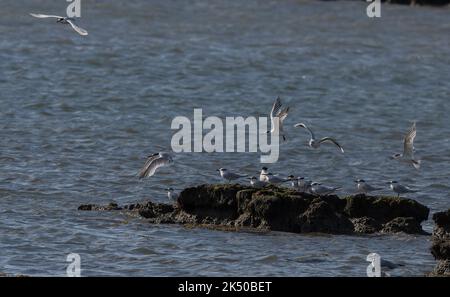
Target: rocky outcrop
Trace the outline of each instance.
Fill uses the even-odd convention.
[[[431,252],[434,257],[438,262],[434,270],[429,274],[432,276],[445,276],[450,277],[450,209],[444,212],[439,212],[434,214],[433,218],[435,225],[432,236],[432,241]]]
[[[340,198],[334,195],[326,196],[317,196],[305,193],[301,193],[291,189],[272,186],[261,189],[257,189],[241,185],[219,184],[221,185],[202,185],[185,189],[180,194],[176,205],[162,204],[150,202],[127,205],[120,207],[114,203],[104,206],[90,205],[81,205],[78,210],[122,210],[131,212],[147,219],[152,223],[184,224],[233,229],[240,228],[251,228],[259,230],[269,230],[302,233],[317,232],[335,234],[371,233],[380,232],[392,233],[401,232],[417,234],[425,234],[421,227],[420,223],[428,218],[429,208],[413,200],[393,197],[379,197],[359,195]]]

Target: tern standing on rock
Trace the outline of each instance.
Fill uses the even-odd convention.
[[[267,178],[266,175],[268,172],[268,168],[266,167],[262,167],[261,174],[260,172],[259,180],[263,182],[267,182]]]
[[[401,194],[412,193],[418,192],[415,190],[413,190],[408,187],[404,186],[400,184],[396,181],[391,181],[387,183],[390,185],[390,189],[397,193],[397,197],[400,197]]]
[[[78,26],[77,25],[74,18],[65,17],[53,15],[49,15],[41,14],[30,13],[31,16],[38,18],[56,18],[57,23],[65,24],[69,24],[77,33],[84,36],[88,35],[88,32]]]
[[[270,114],[271,124],[271,130],[266,132],[271,134],[275,132],[276,132],[276,128],[278,127],[278,131],[280,136],[282,136],[284,142],[285,140],[286,142],[286,134],[284,133],[283,126],[283,122],[286,118],[288,114],[289,110],[289,107],[285,108],[287,109],[282,109],[282,105],[280,97],[277,97],[276,101],[274,103]]]
[[[399,153],[395,154],[391,157],[391,159],[398,160],[405,163],[410,164],[412,164],[416,169],[420,169],[421,161],[419,160],[415,160],[414,155],[414,140],[416,136],[417,132],[416,131],[416,122],[414,122],[412,126],[406,135],[403,142],[404,144],[403,153]]]
[[[290,175],[286,178],[288,178],[288,182],[289,180],[291,184],[291,187],[298,190],[299,189],[298,178],[294,177],[294,175]]]
[[[344,149],[340,146],[336,140],[330,137],[325,137],[319,140],[316,140],[315,136],[312,130],[307,126],[303,123],[298,123],[293,126],[295,127],[300,127],[305,129],[309,131],[310,135],[309,145],[311,148],[318,149],[322,143],[326,142],[330,142],[334,144],[340,149],[342,153],[344,153]]]
[[[262,188],[266,186],[267,184],[267,182],[259,180],[257,177],[253,176],[249,178],[251,186],[257,188]]]
[[[312,193],[317,195],[324,196],[332,194],[338,190],[342,189],[340,188],[342,187],[331,187],[323,185],[320,183],[315,182],[311,183],[311,191]]]
[[[270,184],[278,185],[285,182],[289,181],[289,179],[278,177],[280,176],[273,175],[272,173],[269,173],[265,174],[265,175],[267,179],[267,182]]]
[[[231,172],[224,168],[221,168],[216,171],[219,171],[221,177],[228,182],[241,178],[245,177],[248,175],[243,175]]]
[[[298,183],[299,191],[305,193],[310,193],[311,191],[311,187],[312,181],[308,180],[304,177],[298,177]]]
[[[365,194],[375,191],[383,190],[380,188],[374,187],[367,183],[366,182],[366,181],[362,179],[357,179],[359,180],[355,180],[356,185],[358,193],[362,193]]]
[[[175,190],[174,189],[170,187],[170,188],[165,189],[167,190],[167,195],[169,199],[169,200],[173,201],[177,201],[177,200],[179,196],[179,194],[175,192]]]

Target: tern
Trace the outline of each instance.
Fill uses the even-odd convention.
[[[59,23],[64,24],[68,24],[79,34],[84,36],[88,35],[88,32],[77,25],[74,18],[65,17],[53,15],[49,15],[41,14],[30,13],[31,16],[38,18],[56,18],[56,21]]]
[[[168,198],[169,198],[169,200],[173,201],[177,201],[177,200],[179,196],[178,192],[177,194],[174,189],[170,187],[166,189]]]
[[[277,97],[277,98],[273,104],[272,109],[270,114],[271,124],[271,130],[266,132],[271,134],[275,132],[278,127],[278,133],[283,137],[283,141],[286,141],[286,136],[283,129],[283,122],[286,118],[288,114],[289,110],[289,107],[282,109],[282,105],[280,97]]]
[[[266,175],[268,172],[268,168],[266,167],[262,167],[261,174],[260,172],[259,180],[263,182],[267,182],[267,178]]]
[[[311,192],[314,194],[322,196],[322,195],[324,196],[332,194],[338,190],[342,189],[340,188],[342,187],[331,187],[322,185],[321,183],[314,182],[312,183],[311,184]]]
[[[305,193],[311,193],[311,187],[312,181],[308,180],[307,181],[305,177],[298,177],[298,183],[299,191]]]
[[[330,142],[336,145],[340,149],[342,153],[344,153],[344,149],[340,146],[336,140],[330,137],[325,137],[319,140],[316,139],[314,134],[312,130],[307,126],[303,123],[298,123],[293,126],[295,127],[300,127],[305,129],[309,131],[310,135],[309,145],[311,148],[318,149],[322,143],[326,142]]]
[[[267,182],[271,184],[278,185],[285,182],[289,181],[289,179],[282,178],[278,176],[274,175],[273,174],[269,172],[270,173],[264,174],[266,176],[267,180]]]
[[[420,169],[421,161],[422,160],[418,160],[414,159],[414,140],[416,136],[417,132],[416,131],[416,122],[413,122],[413,124],[405,136],[403,143],[404,143],[403,152],[404,153],[400,153],[394,154],[391,158],[391,159],[398,160],[405,163],[412,164],[416,169]]]
[[[235,173],[231,172],[224,168],[221,168],[216,171],[219,171],[221,177],[227,181],[230,182],[230,181],[245,177],[248,175],[242,175]]]
[[[390,185],[390,189],[397,193],[397,197],[400,197],[401,194],[412,193],[418,192],[415,190],[413,190],[408,187],[404,186],[400,184],[396,181],[391,181],[387,183]]]
[[[370,192],[382,190],[382,188],[380,188],[374,187],[367,183],[366,182],[366,181],[362,179],[357,179],[359,180],[355,180],[356,185],[358,193],[363,193],[365,194]]]
[[[168,165],[174,162],[170,154],[162,152],[158,152],[148,156],[146,161],[143,167],[138,174],[140,180],[141,178],[153,176],[158,168]]]
[[[291,184],[291,187],[298,190],[299,188],[298,177],[297,179],[294,175],[290,175],[286,178],[288,178],[288,182],[289,180]]]
[[[291,182],[291,186],[301,193],[305,193],[309,192],[311,183],[311,181],[308,181],[304,178],[306,177],[294,177],[293,175],[289,175],[287,180]]]
[[[267,182],[259,180],[257,177],[253,176],[249,178],[251,186],[257,188],[261,188],[267,186]]]

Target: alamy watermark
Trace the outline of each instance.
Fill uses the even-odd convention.
[[[75,253],[69,253],[71,254],[67,255],[66,261],[71,263],[67,266],[66,273],[66,275],[69,277],[80,277],[81,275],[81,258],[79,254]]]
[[[375,253],[371,253],[367,256],[366,260],[370,262],[371,262],[367,267],[367,276],[370,277],[381,277],[381,258],[379,254]]]
[[[172,150],[176,153],[185,152],[245,152],[256,153],[258,151],[266,155],[261,155],[260,159],[261,163],[274,163],[278,161],[279,153],[279,132],[278,121],[275,121],[274,133],[269,133],[268,122],[267,117],[226,117],[225,122],[220,118],[215,116],[211,116],[204,119],[202,109],[194,109],[194,115],[193,122],[188,118],[184,116],[177,116],[172,120],[171,129],[179,130],[172,136],[171,143]],[[202,131],[209,130],[205,135]],[[271,142],[269,142],[269,134]]]
[[[373,17],[380,18],[381,16],[381,0],[367,0],[366,1],[371,3],[367,6],[366,13],[369,18],[375,18]]]
[[[66,0],[66,2],[70,2],[71,3],[67,6],[66,13],[69,18],[81,17],[81,0]]]

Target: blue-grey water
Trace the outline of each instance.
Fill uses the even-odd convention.
[[[282,147],[279,163],[269,165],[272,172],[307,176],[331,185],[342,185],[344,194],[353,192],[353,179],[358,176],[377,184],[393,179],[421,190],[410,196],[431,208],[432,212],[449,208],[450,114],[450,19],[449,8],[416,7],[383,5],[381,19],[368,19],[365,2],[275,1],[266,0],[230,1],[220,0],[82,1],[82,16],[78,24],[89,31],[89,36],[81,37],[69,28],[49,20],[33,19],[28,12],[64,14],[67,2],[45,0],[33,1],[1,0],[0,16],[0,271],[10,274],[65,276],[67,253],[80,253],[83,276],[366,276],[367,253],[377,252],[385,259],[405,265],[391,272],[394,276],[419,276],[431,270],[435,262],[429,252],[430,237],[406,235],[346,236],[308,235],[275,232],[261,234],[242,232],[225,232],[168,225],[153,225],[118,212],[104,213],[76,211],[79,204],[116,202],[122,204],[145,200],[168,202],[163,189],[171,185],[178,189],[197,184],[219,181],[215,168],[226,167],[250,174],[259,172],[259,153],[203,153],[177,154],[175,165],[161,170],[153,178],[140,181],[135,176],[146,155],[159,150],[158,146],[170,148],[172,118],[178,115],[192,117],[194,108],[203,108],[203,116],[266,116],[278,94],[292,109],[285,123],[289,139]],[[402,138],[413,120],[417,120],[416,150],[424,165],[420,171],[389,160],[388,156],[402,150]],[[300,121],[311,123],[319,136],[335,136],[347,150],[344,155],[331,145],[314,152],[306,146],[308,134],[291,126]],[[423,227],[430,232],[433,224],[429,219]]]

